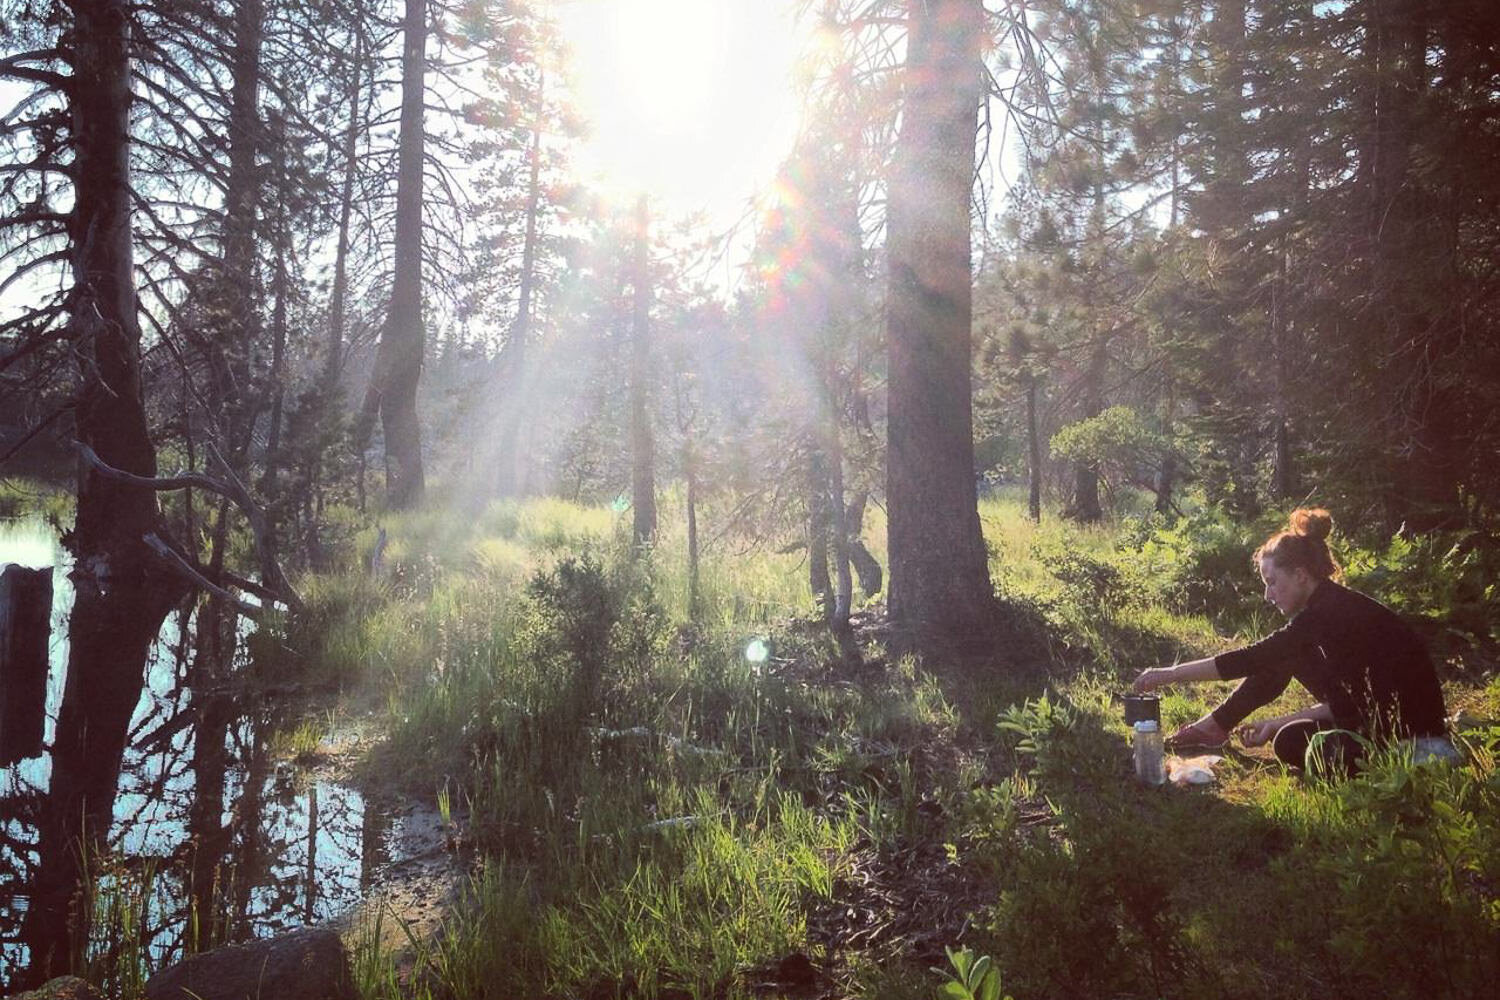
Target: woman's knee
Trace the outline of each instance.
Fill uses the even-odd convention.
[[[1305,771],[1316,777],[1335,779],[1350,777],[1356,772],[1364,756],[1365,747],[1359,736],[1350,731],[1341,729],[1327,729],[1314,734],[1310,739],[1306,754]]]
[[[1272,748],[1278,760],[1287,766],[1300,769],[1305,766],[1306,754],[1312,739],[1319,729],[1317,723],[1305,719],[1288,723],[1278,729],[1272,740]]]

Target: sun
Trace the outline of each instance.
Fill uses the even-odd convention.
[[[728,48],[726,6],[697,0],[623,0],[614,5],[617,19],[614,35],[620,72],[615,81],[618,92],[614,105],[635,125],[648,127],[652,132],[670,134],[689,122],[700,120],[710,112],[730,83],[718,69],[724,65]]]
[[[790,13],[779,0],[581,0],[561,6],[559,21],[572,52],[571,82],[574,98],[591,131],[581,150],[581,166],[604,186],[625,197],[643,194],[672,209],[724,215],[769,181],[795,136],[798,104],[790,86],[796,42]]]

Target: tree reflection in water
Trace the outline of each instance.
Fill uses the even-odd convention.
[[[119,764],[107,856],[88,859],[93,878],[87,911],[92,917],[83,953],[66,963],[104,986],[127,984],[189,952],[328,919],[352,907],[385,859],[385,818],[366,814],[363,797],[312,769],[272,757],[272,735],[292,722],[300,706],[284,695],[270,697],[238,682],[250,673],[241,659],[222,670],[195,659],[192,624],[187,611],[170,616],[149,656],[145,685],[131,721],[128,741]],[[40,867],[38,825],[48,807],[51,762],[46,755],[0,770],[0,986],[14,987],[37,952],[53,943],[23,939],[32,883]],[[47,746],[53,743],[61,703],[66,609],[72,593],[58,573],[46,725]]]

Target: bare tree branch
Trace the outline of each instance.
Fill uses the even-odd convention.
[[[17,54],[0,60],[0,77],[36,82],[66,93],[71,87],[72,81],[71,77],[52,71],[25,65],[24,63],[53,61],[61,56],[56,49],[50,49]]]
[[[287,579],[275,558],[265,513],[255,502],[244,485],[233,472],[212,443],[207,445],[227,477],[222,481],[200,473],[186,473],[171,477],[143,477],[109,466],[84,442],[75,442],[75,446],[86,461],[101,474],[108,478],[142,488],[161,492],[192,488],[201,489],[226,498],[239,508],[249,522],[260,559],[262,575],[280,600],[295,611],[303,608],[303,601]]]
[[[0,454],[0,465],[2,465],[22,449],[62,414],[72,409],[74,405],[70,402],[56,409],[44,419],[36,424],[8,449]]]
[[[212,582],[174,549],[154,533],[147,533],[142,540],[154,551],[158,553],[174,571],[199,587],[223,599],[231,604],[243,615],[254,620],[259,620],[263,617],[265,609],[260,606],[249,604],[222,587]]]

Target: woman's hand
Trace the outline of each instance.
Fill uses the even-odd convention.
[[[1271,740],[1285,720],[1266,720],[1259,722],[1247,724],[1238,728],[1237,733],[1242,743],[1248,747],[1260,746]]]
[[[1174,676],[1174,667],[1158,667],[1145,670],[1136,678],[1132,686],[1133,692],[1138,694],[1145,693],[1173,682]]]
[[[1192,748],[1215,749],[1222,747],[1228,740],[1229,734],[1209,713],[1194,722],[1182,726],[1167,739],[1168,744],[1181,748]]]

